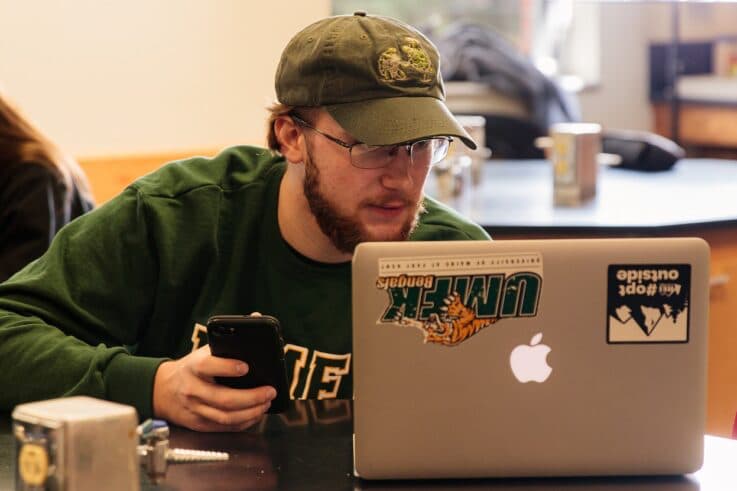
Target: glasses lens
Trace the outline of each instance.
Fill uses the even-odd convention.
[[[353,145],[351,152],[351,156],[353,165],[360,168],[371,169],[380,168],[389,164],[392,159],[396,157],[398,150],[398,146],[375,146],[363,144]]]
[[[403,152],[409,148],[409,153],[413,165],[423,165],[425,166],[434,164],[445,158],[448,152],[450,139],[446,138],[432,138],[416,141],[410,144],[406,144],[382,146],[374,146],[363,144],[354,145],[351,150],[351,157],[354,166],[367,169],[374,169],[387,166]]]
[[[433,165],[444,159],[447,154],[449,145],[449,139],[445,138],[432,138],[430,139],[414,142],[411,147],[412,162],[416,165]]]

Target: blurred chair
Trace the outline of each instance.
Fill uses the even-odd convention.
[[[531,61],[514,46],[497,33],[488,28],[470,23],[458,22],[445,28],[440,32],[428,32],[430,38],[436,43],[443,59],[442,72],[448,89],[446,102],[452,113],[480,115],[486,117],[486,135],[487,145],[492,151],[492,158],[542,158],[543,154],[534,144],[535,138],[547,134],[549,128],[555,123],[580,121],[577,97],[561,89],[555,81],[538,70]]]

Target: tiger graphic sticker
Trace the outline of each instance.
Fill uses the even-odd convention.
[[[379,275],[376,280],[376,288],[387,293],[386,309],[377,321],[379,325],[393,324],[402,327],[416,328],[421,334],[424,342],[446,346],[456,346],[496,323],[507,318],[536,316],[543,283],[543,263],[540,253],[507,254],[398,258],[379,259]]]

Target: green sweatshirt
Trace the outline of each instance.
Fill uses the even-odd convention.
[[[153,379],[158,365],[166,359],[182,357],[207,341],[202,325],[215,314],[244,314],[256,311],[275,316],[282,324],[292,398],[352,397],[350,264],[321,264],[303,257],[284,242],[277,226],[278,191],[286,167],[283,158],[256,147],[233,147],[211,159],[197,158],[171,163],[137,181],[111,201],[64,227],[45,254],[0,286],[0,410],[27,401],[82,394],[133,405],[142,418],[152,416]],[[452,240],[489,239],[484,230],[442,205],[426,197],[427,211],[413,235],[412,240]]]

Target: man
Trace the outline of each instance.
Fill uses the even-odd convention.
[[[133,405],[142,417],[153,415],[199,431],[238,431],[260,420],[276,393],[271,386],[239,391],[216,384],[212,378],[242,376],[249,368],[239,361],[213,357],[204,342],[202,326],[211,315],[258,311],[278,317],[283,327],[292,398],[350,397],[352,392],[351,362],[350,261],[355,245],[363,241],[488,239],[484,230],[421,194],[430,166],[444,157],[452,137],[475,149],[475,144],[446,109],[437,51],[423,35],[401,22],[360,13],[324,19],[299,32],[285,48],[276,75],[277,105],[272,108],[268,150],[251,147],[229,148],[214,158],[174,162],[134,183],[115,199],[63,229],[47,253],[0,287],[0,407],[7,409],[23,401],[83,393]]]

